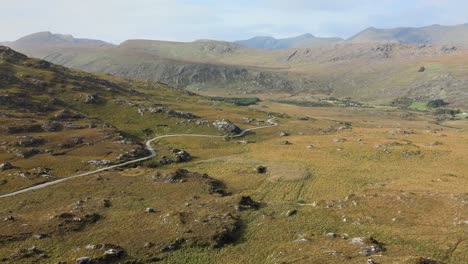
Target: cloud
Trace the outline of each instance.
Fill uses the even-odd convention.
[[[221,0],[133,0],[82,0],[78,1],[68,0],[16,0],[2,3],[2,14],[0,22],[3,26],[0,39],[12,40],[34,32],[47,30],[59,33],[69,33],[79,37],[97,38],[117,43],[130,38],[164,39],[168,40],[189,41],[196,39],[210,39],[233,40],[247,38],[257,35],[269,35],[279,37],[287,37],[304,33],[310,33],[320,36],[333,36],[348,37],[370,26],[386,28],[404,26],[422,26],[430,24],[456,24],[468,22],[468,1],[444,0],[404,0],[383,0],[379,1],[363,0],[346,1],[342,0],[315,1],[311,0],[239,0],[235,1]]]

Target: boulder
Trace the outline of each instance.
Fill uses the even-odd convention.
[[[84,102],[88,104],[93,104],[97,102],[98,98],[98,96],[94,94],[86,94],[85,97]]]
[[[279,136],[282,137],[289,136],[289,134],[285,132],[280,132]]]
[[[419,73],[420,71],[420,73],[425,71],[427,69],[423,66],[421,66],[418,71]]]
[[[293,210],[288,210],[285,214],[286,217],[289,217],[294,215],[297,214],[298,211],[295,209],[291,209]]]
[[[47,142],[47,140],[46,139],[41,137],[25,136],[18,136],[20,137],[15,137],[20,140],[16,142],[15,145],[21,147],[33,147],[41,145]]]
[[[213,122],[213,126],[217,128],[219,130],[225,133],[230,134],[238,134],[242,132],[242,130],[237,126],[233,123],[228,120],[223,119],[221,120],[217,120]]]
[[[261,204],[255,201],[249,196],[241,196],[241,197],[237,204],[236,209],[236,210],[240,211],[249,210],[255,210],[259,209],[260,205]]]
[[[75,262],[77,264],[90,264],[91,262],[91,258],[87,257],[80,257],[76,259]]]
[[[1,163],[0,166],[0,171],[3,171],[13,169],[13,167],[10,163],[6,162],[5,163]]]
[[[41,125],[42,130],[46,132],[54,132],[58,131],[62,129],[62,125],[59,122],[55,121],[49,121],[51,122],[47,122]]]
[[[267,168],[264,166],[260,165],[258,166],[257,166],[255,170],[256,170],[257,173],[263,174],[267,172]]]
[[[149,207],[145,209],[145,213],[151,213],[155,212],[154,208]]]
[[[83,118],[83,116],[79,114],[73,112],[67,109],[64,109],[59,111],[54,114],[54,119],[62,120],[63,119],[74,119]]]
[[[176,162],[179,163],[190,161],[192,159],[191,155],[187,152],[183,150],[181,150],[175,153],[174,152],[175,159],[176,157]]]

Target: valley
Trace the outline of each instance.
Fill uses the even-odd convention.
[[[364,263],[457,263],[468,262],[468,211],[466,150],[468,146],[467,122],[463,114],[440,111],[443,107],[430,108],[427,103],[441,95],[424,97],[431,89],[411,88],[421,101],[409,108],[401,105],[380,105],[371,100],[354,101],[359,95],[333,99],[321,94],[260,91],[246,94],[234,91],[229,95],[214,88],[190,86],[185,90],[140,78],[133,80],[102,73],[94,74],[67,68],[42,60],[30,58],[3,46],[0,50],[0,164],[0,195],[89,172],[95,173],[9,196],[0,198],[0,260],[5,263],[89,263]],[[464,85],[447,88],[445,78],[438,79],[444,70],[449,68],[454,81],[464,77],[464,56],[430,47],[444,53],[442,57],[424,57],[427,76],[448,90],[446,99],[452,107],[466,108]],[[411,80],[422,64],[418,61],[404,60],[400,66]],[[234,97],[258,97],[262,100],[228,100],[209,96]],[[407,48],[398,46],[398,52],[409,52]],[[407,88],[404,78],[399,78],[402,86]],[[386,70],[393,66],[382,64]]]

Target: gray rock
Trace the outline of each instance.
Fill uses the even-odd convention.
[[[351,243],[354,244],[363,245],[364,243],[364,239],[360,237],[355,237],[351,239]]]
[[[91,262],[91,258],[87,257],[80,257],[76,259],[75,262],[77,264],[90,264]]]
[[[219,130],[229,134],[237,134],[241,133],[241,129],[237,126],[228,120],[223,119],[221,120],[217,120],[213,122],[213,126],[217,128]]]
[[[281,137],[289,136],[289,134],[285,132],[282,132],[278,135]]]
[[[262,174],[263,174],[267,172],[267,168],[264,166],[260,165],[256,167],[256,172]]]
[[[181,150],[175,153],[174,152],[175,159],[176,157],[176,162],[179,163],[190,161],[192,159],[191,155],[187,152],[183,150]]]
[[[6,162],[5,163],[1,163],[0,166],[0,171],[3,171],[13,169],[13,167],[10,163]]]
[[[155,212],[154,208],[149,207],[145,209],[145,213],[151,213]]]
[[[295,209],[291,209],[293,210],[288,210],[285,215],[287,217],[293,216],[293,215],[297,214],[298,211]]]
[[[87,94],[85,97],[85,103],[90,104],[96,103],[98,99],[98,96],[94,94]]]

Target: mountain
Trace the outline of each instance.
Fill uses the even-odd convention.
[[[409,27],[404,27],[389,29],[379,29],[371,27],[361,32],[346,40],[348,42],[357,43],[380,42],[396,42],[416,44],[450,45],[468,47],[468,24],[463,24],[461,25],[451,26],[433,25],[419,28]]]
[[[39,45],[20,45],[16,42],[12,42],[8,45],[33,56],[68,67],[89,71],[110,74],[128,78],[166,83],[175,87],[210,96],[250,96],[265,99],[281,96],[290,96],[304,101],[331,96],[341,98],[350,97],[354,100],[375,104],[390,104],[398,98],[425,101],[442,99],[450,103],[452,107],[468,106],[468,95],[464,89],[468,83],[468,75],[464,65],[468,59],[467,50],[449,46],[391,43],[341,43],[311,47],[274,50],[262,50],[245,47],[240,44],[220,41],[202,40],[187,43],[150,40],[129,40],[117,45],[86,45],[63,42],[60,46],[50,41]],[[423,66],[426,70],[422,73],[417,71]]]
[[[12,42],[8,42],[0,43],[0,45],[3,45],[11,47],[28,55],[38,57],[45,56],[52,49],[72,48],[77,49],[97,49],[111,47],[115,45],[104,41],[91,39],[75,38],[71,35],[61,34],[54,34],[50,32],[46,31],[32,34],[25,36],[17,40]]]
[[[310,47],[340,42],[344,40],[340,38],[324,38],[316,37],[310,34],[304,34],[299,36],[290,38],[278,39],[272,37],[262,36],[258,36],[247,40],[243,40],[235,41],[235,43],[248,47],[258,49],[271,50],[284,49],[304,47]]]

